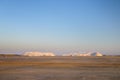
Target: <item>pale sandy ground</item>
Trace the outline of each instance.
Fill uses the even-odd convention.
[[[4,57],[0,57],[0,80],[120,80],[120,57]]]

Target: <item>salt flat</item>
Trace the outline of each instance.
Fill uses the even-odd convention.
[[[120,57],[109,56],[97,57],[91,57],[93,56],[87,57],[65,57],[57,56],[59,57],[54,56],[56,57],[0,57],[0,80],[120,80]]]

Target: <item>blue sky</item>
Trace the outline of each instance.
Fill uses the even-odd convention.
[[[97,51],[101,52],[105,54],[120,54],[120,1],[118,0],[0,0],[0,51],[1,53],[5,53],[12,52],[21,53],[24,51],[51,51],[59,54],[65,52],[73,52],[86,51],[84,52],[93,51]]]

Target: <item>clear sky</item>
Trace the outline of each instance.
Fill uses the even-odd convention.
[[[22,53],[22,51],[51,51],[55,52],[59,54],[63,52],[75,52],[84,51],[86,52],[97,51],[101,52],[105,54],[120,54],[120,0],[0,0],[0,53],[6,53],[10,52],[11,53],[13,52]]]

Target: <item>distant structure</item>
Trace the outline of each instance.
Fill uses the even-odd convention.
[[[55,54],[50,52],[26,52],[22,55],[25,56],[55,56]]]
[[[95,53],[74,53],[64,54],[61,56],[102,56],[104,55],[98,52],[93,52]]]

